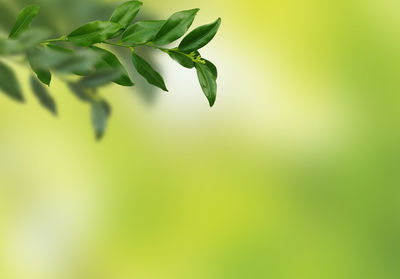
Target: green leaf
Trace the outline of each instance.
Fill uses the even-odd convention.
[[[218,72],[216,66],[211,62],[210,61],[203,58],[202,58],[206,63],[205,65],[208,67],[215,77],[216,80],[218,76]]]
[[[117,79],[121,76],[121,71],[118,69],[112,68],[109,68],[105,69],[99,70],[84,77],[80,80],[80,84],[88,88],[94,88],[102,86],[107,84]]]
[[[0,38],[0,55],[12,55],[19,54],[23,52],[23,49],[19,41],[15,40],[11,40],[2,38]]]
[[[109,69],[114,69],[119,70],[120,74],[113,82],[122,86],[133,86],[134,84],[131,80],[128,73],[122,64],[114,54],[104,49],[96,47],[91,47],[92,50],[99,53],[102,57],[101,61],[95,65],[96,70]]]
[[[110,19],[111,22],[119,23],[123,28],[127,28],[130,23],[131,23],[138,13],[143,3],[138,1],[130,1],[121,5],[115,10]]]
[[[135,53],[133,51],[132,56],[132,60],[135,67],[138,73],[144,77],[149,83],[158,87],[162,89],[163,90],[168,92],[164,81],[161,75],[153,69],[151,65],[141,57]]]
[[[56,105],[54,100],[48,92],[37,79],[33,76],[31,76],[30,81],[32,90],[34,94],[37,98],[43,107],[44,107],[50,111],[53,115],[57,115],[57,110]]]
[[[106,101],[102,100],[97,102],[93,102],[91,106],[91,113],[92,125],[94,129],[97,141],[98,140],[100,140],[103,136],[107,126],[107,121],[111,114],[111,109],[109,105]]]
[[[0,38],[0,55],[11,55],[20,54],[37,46],[39,43],[48,38],[49,32],[43,29],[32,28],[24,31],[20,33],[16,39],[6,39]]]
[[[104,21],[95,21],[88,23],[77,29],[68,35],[68,39],[73,43],[80,46],[90,46],[94,44],[102,42],[110,38],[117,32],[123,28],[119,23]]]
[[[160,45],[165,45],[171,43],[179,38],[184,35],[191,25],[199,9],[193,9],[191,10],[187,10],[178,12],[172,15],[166,22],[158,33],[154,41],[155,44]]]
[[[20,102],[24,102],[24,98],[18,82],[16,77],[13,71],[5,64],[1,62],[0,63],[0,90],[13,99]]]
[[[183,54],[178,52],[173,51],[169,51],[168,53],[170,57],[176,61],[177,62],[184,67],[189,68],[189,69],[194,68],[194,62],[190,58]]]
[[[15,38],[23,31],[29,28],[29,26],[34,17],[38,14],[39,10],[39,6],[35,5],[31,5],[26,7],[19,13],[19,14],[15,23],[9,35],[9,38]]]
[[[122,37],[122,41],[128,43],[134,44],[136,45],[145,44],[153,40],[156,36],[166,21],[164,20],[148,20],[144,21],[139,21],[128,27],[124,33]]]
[[[202,89],[209,102],[211,108],[214,104],[216,99],[217,87],[216,78],[214,74],[207,65],[199,63],[195,63],[195,65],[197,72],[198,78]]]
[[[84,102],[90,102],[93,100],[89,97],[88,90],[88,89],[84,87],[84,86],[77,82],[67,82],[67,84],[72,93],[80,100]]]
[[[195,29],[188,34],[182,41],[179,46],[179,49],[183,51],[184,52],[191,52],[199,49],[205,46],[206,45],[213,39],[217,32],[219,28],[221,23],[221,19],[219,17],[216,21],[210,24],[201,26]]]
[[[75,51],[58,46],[49,44],[44,50],[39,52],[31,58],[32,63],[34,63],[38,68],[45,69],[52,69],[59,72],[66,73],[84,74],[92,71],[95,69],[95,65],[102,59],[102,55],[96,52],[89,48]]]
[[[48,86],[50,85],[51,80],[52,76],[50,71],[44,68],[41,68],[41,66],[37,64],[35,59],[34,58],[38,53],[40,51],[36,50],[33,49],[27,52],[27,57],[30,64],[31,68],[36,75],[39,80]]]

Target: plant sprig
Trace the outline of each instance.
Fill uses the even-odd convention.
[[[198,50],[206,45],[214,38],[221,24],[221,18],[212,23],[198,27],[185,36],[178,47],[172,48],[163,47],[184,36],[192,24],[199,9],[195,9],[176,12],[166,20],[147,20],[137,21],[132,24],[142,5],[140,1],[128,1],[119,6],[112,14],[109,21],[92,21],[78,28],[69,34],[56,38],[49,39],[49,34],[45,29],[31,28],[30,23],[39,14],[39,6],[35,5],[27,6],[20,12],[8,38],[0,38],[0,56],[7,58],[16,55],[24,55],[34,74],[30,79],[32,91],[42,105],[56,116],[57,112],[56,102],[43,84],[50,86],[52,75],[57,74],[65,81],[72,92],[81,100],[90,104],[92,121],[97,139],[101,139],[104,134],[111,111],[111,107],[107,102],[98,92],[98,88],[113,82],[122,86],[130,86],[134,85],[127,71],[114,53],[100,46],[107,45],[130,49],[132,56],[132,63],[138,73],[149,83],[163,90],[168,91],[163,78],[145,59],[136,52],[136,47],[150,47],[164,52],[185,68],[195,68],[202,89],[208,100],[210,106],[214,106],[217,90],[217,69],[213,63],[203,58]],[[13,99],[21,103],[25,99],[13,70],[0,60],[0,90]],[[73,75],[80,77],[76,80],[68,78]]]

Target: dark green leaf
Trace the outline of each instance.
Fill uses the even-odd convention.
[[[122,41],[128,43],[134,44],[136,45],[145,44],[153,40],[160,30],[163,25],[167,22],[163,20],[147,20],[145,21],[141,21],[137,22],[130,26],[128,28],[124,33],[122,37]]]
[[[49,86],[51,81],[51,76],[52,78],[50,71],[44,68],[42,68],[35,62],[38,61],[33,58],[37,55],[38,55],[39,50],[33,49],[27,52],[27,57],[30,64],[31,68],[35,73],[38,79],[45,84]]]
[[[96,43],[102,42],[110,38],[117,32],[123,28],[120,24],[114,22],[102,21],[95,21],[88,23],[77,29],[68,35],[68,39],[73,43],[80,46],[90,46]]]
[[[173,51],[169,51],[168,53],[170,57],[176,61],[177,62],[184,67],[189,68],[189,69],[194,68],[194,63],[192,60],[192,59],[181,53]]]
[[[39,6],[35,5],[31,5],[26,7],[19,13],[16,22],[11,31],[9,35],[9,38],[15,38],[23,31],[29,28],[29,26],[34,17],[38,14],[39,10]]]
[[[211,62],[210,61],[203,58],[202,58],[206,63],[205,65],[208,67],[215,77],[216,80],[218,76],[218,72],[216,66]]]
[[[67,84],[72,93],[79,99],[82,101],[87,102],[91,102],[92,100],[89,96],[88,89],[86,88],[82,85],[80,83],[68,82]]]
[[[193,9],[191,10],[181,11],[174,14],[169,18],[158,33],[154,41],[155,44],[160,45],[165,45],[171,43],[179,38],[184,35],[191,25],[199,9]]]
[[[210,24],[201,26],[195,29],[188,34],[182,41],[179,46],[179,49],[183,51],[184,52],[191,52],[199,49],[205,46],[206,45],[213,39],[217,32],[219,28],[221,23],[221,19],[220,18],[214,22]]]
[[[208,100],[211,107],[214,105],[216,99],[217,87],[216,78],[212,71],[210,70],[208,66],[200,63],[195,63],[195,65],[197,72],[198,78],[202,89],[204,93]]]
[[[92,123],[95,133],[97,141],[98,140],[100,140],[103,136],[106,129],[108,118],[110,117],[111,113],[111,109],[107,102],[103,100],[97,102],[93,102],[91,106],[91,115]]]
[[[138,13],[143,3],[138,1],[130,1],[121,5],[115,10],[110,19],[111,22],[119,23],[123,28],[125,28],[131,23]]]
[[[99,63],[96,64],[95,67],[97,70],[108,69],[115,69],[119,71],[120,72],[120,76],[114,80],[112,81],[118,84],[124,86],[133,86],[134,84],[131,80],[125,68],[114,54],[104,49],[96,47],[92,47],[92,49],[100,54],[101,54],[102,58]]]
[[[37,98],[41,104],[41,105],[47,109],[52,113],[57,116],[57,110],[56,105],[54,100],[48,92],[37,79],[33,76],[32,75],[30,79],[31,85],[31,87],[34,94]]]
[[[0,90],[13,99],[20,102],[24,102],[24,98],[18,82],[13,71],[5,64],[1,62],[0,63]]]
[[[80,84],[88,88],[94,88],[102,86],[107,84],[117,79],[121,76],[121,72],[119,69],[111,68],[107,68],[105,69],[99,70],[82,78],[80,81]]]
[[[150,64],[141,57],[134,53],[132,53],[132,60],[135,67],[138,73],[142,75],[149,83],[154,85],[160,88],[165,91],[168,91],[165,85],[165,83],[163,79],[159,73],[154,70]]]

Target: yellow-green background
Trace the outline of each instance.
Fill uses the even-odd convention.
[[[0,94],[0,278],[9,279],[255,279],[324,279],[361,278],[388,279],[400,277],[400,5],[397,0],[257,0],[253,1],[223,0],[147,0],[142,10],[159,18],[166,18],[175,11],[197,7],[201,9],[194,25],[205,24],[221,17],[223,21],[219,34],[201,53],[217,65],[220,73],[216,106],[210,110],[196,80],[195,72],[183,68],[162,54],[154,53],[171,93],[156,92],[156,101],[151,105],[143,101],[138,92],[112,85],[100,91],[113,105],[113,113],[104,141],[96,142],[91,131],[88,107],[74,98],[60,80],[54,79],[51,90],[58,103],[60,117],[54,118],[38,104],[29,92],[28,69],[14,66],[29,101],[25,105],[17,104]]]

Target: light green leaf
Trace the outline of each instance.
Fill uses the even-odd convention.
[[[199,63],[195,63],[196,68],[199,81],[200,84],[203,91],[209,102],[211,108],[214,104],[216,99],[217,87],[216,78],[214,74],[207,65],[206,65]]]
[[[98,53],[102,56],[102,58],[95,66],[96,70],[109,69],[114,69],[119,70],[120,74],[113,82],[122,86],[133,86],[134,84],[131,80],[126,70],[122,64],[114,54],[104,49],[96,47],[91,47],[91,49]]]
[[[1,62],[0,63],[0,90],[13,99],[20,102],[24,102],[24,98],[18,82],[16,77],[13,71],[5,64]]]
[[[206,45],[213,39],[217,32],[219,28],[221,23],[221,19],[219,18],[214,22],[210,24],[201,26],[195,29],[188,34],[182,41],[179,46],[179,49],[183,51],[184,52],[191,52],[199,49],[205,46]]]
[[[30,64],[31,68],[36,75],[39,80],[48,86],[50,85],[51,79],[52,76],[50,71],[48,69],[42,68],[35,62],[38,61],[33,58],[37,55],[38,55],[39,50],[35,49],[33,49],[27,52],[27,57]]]
[[[133,52],[132,55],[132,61],[138,73],[144,77],[149,83],[158,87],[165,91],[168,91],[166,87],[165,83],[161,75],[153,69],[151,65],[141,57]]]
[[[88,23],[77,29],[70,34],[66,37],[73,43],[80,46],[90,46],[94,44],[102,42],[110,38],[117,32],[123,28],[120,24],[114,22],[102,21],[95,21]]]
[[[178,12],[172,15],[166,22],[158,33],[154,41],[155,44],[160,45],[165,45],[171,43],[179,38],[184,35],[191,25],[199,9],[193,9],[191,10],[187,10]]]
[[[102,69],[94,72],[84,77],[80,80],[80,84],[85,87],[90,88],[96,88],[107,84],[117,79],[121,76],[121,72],[120,69],[110,68],[105,68],[107,69]]]
[[[128,27],[126,31],[123,33],[122,40],[124,42],[137,45],[145,44],[153,40],[156,36],[166,21],[164,20],[147,20],[145,21],[139,21]]]
[[[127,28],[130,23],[131,23],[138,13],[143,3],[138,1],[130,1],[121,5],[115,10],[110,19],[111,22],[119,23],[123,28]]]
[[[111,109],[109,105],[106,101],[102,100],[101,101],[93,102],[91,106],[91,113],[92,125],[94,129],[97,141],[98,140],[100,140],[103,136],[107,126],[107,121],[111,114]]]
[[[49,110],[52,114],[57,115],[57,110],[56,105],[54,100],[48,92],[37,79],[33,76],[31,76],[30,81],[32,90],[34,94],[37,98],[43,107],[44,107]]]
[[[13,39],[17,37],[20,33],[29,28],[29,26],[34,17],[38,14],[40,8],[36,5],[31,5],[26,7],[19,13],[19,14],[15,23],[9,35],[9,38]]]

